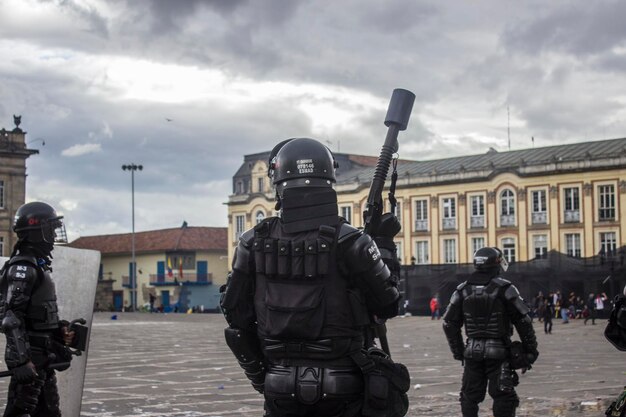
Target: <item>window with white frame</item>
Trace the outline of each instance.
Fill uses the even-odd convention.
[[[245,230],[245,215],[236,215],[235,218],[235,240],[238,239]]]
[[[504,216],[511,216],[515,214],[515,197],[513,191],[509,189],[504,189],[501,194],[501,214]]]
[[[598,207],[599,211],[598,213],[600,221],[613,220],[615,219],[615,194],[614,185],[610,184],[608,185],[602,185],[598,186]]]
[[[483,237],[472,237],[471,239],[472,257],[475,252],[479,249],[485,247],[485,238]]]
[[[470,227],[485,227],[485,221],[484,216],[485,212],[484,203],[484,195],[475,195],[470,197]]]
[[[442,203],[443,209],[442,213],[443,223],[443,229],[452,229],[456,228],[456,198],[443,198]]]
[[[397,202],[393,213],[394,213],[401,225],[402,223],[402,203],[399,199]]]
[[[264,191],[264,178],[261,177],[257,179],[258,188],[258,192],[261,193],[265,192]]]
[[[415,231],[423,231],[428,230],[428,200],[423,199],[415,201]]]
[[[265,214],[263,211],[259,210],[260,211],[257,211],[255,216],[256,222],[256,224],[258,224],[262,222],[265,218]]]
[[[564,206],[565,207],[564,220],[566,222],[580,222],[580,208],[579,187],[569,187],[564,189],[564,199],[565,197]]]
[[[579,233],[569,233],[565,235],[566,247],[566,252],[567,256],[574,257],[581,257],[581,237]]]
[[[403,252],[402,241],[394,241],[396,248],[396,253],[400,264],[403,264],[403,259],[404,257]]]
[[[5,207],[5,190],[4,181],[0,180],[0,209],[4,209]]]
[[[510,238],[506,238],[502,239],[502,247],[503,255],[508,262],[511,263],[516,261],[515,240],[516,239]]]
[[[535,190],[531,192],[532,200],[532,213],[544,213],[547,211],[546,198],[546,190]]]
[[[350,206],[341,206],[340,209],[341,213],[341,217],[345,218],[348,223],[351,223],[352,221],[351,217],[352,211],[352,207]]]
[[[427,240],[421,240],[416,242],[415,262],[418,264],[429,264],[429,246]]]
[[[444,239],[443,242],[444,263],[457,263],[456,248],[456,239]]]
[[[541,234],[543,235],[533,235],[533,249],[535,258],[545,258],[547,255],[547,235]]]
[[[608,256],[612,256],[615,255],[616,249],[616,232],[602,232],[599,234],[600,240],[600,254]]]

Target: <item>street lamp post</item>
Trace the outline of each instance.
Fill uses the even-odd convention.
[[[132,163],[127,165],[123,165],[122,168],[125,171],[129,171],[131,172],[132,218],[131,248],[131,264],[132,272],[130,280],[131,311],[136,311],[136,295],[137,281],[136,283],[137,275],[137,269],[135,255],[135,216],[134,193],[134,174],[137,170],[141,171],[144,166]]]

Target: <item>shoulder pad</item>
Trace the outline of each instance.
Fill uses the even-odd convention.
[[[511,300],[511,299],[520,298],[520,294],[516,287],[513,285],[511,285],[506,289],[504,294],[506,299]]]
[[[253,228],[248,230],[243,233],[242,234],[239,239],[240,242],[244,247],[249,248],[251,245],[254,238],[255,233],[255,229]]]
[[[508,286],[506,285],[511,285],[511,281],[505,279],[500,277],[495,277],[497,278],[494,278],[490,281],[497,285],[501,287]]]
[[[457,286],[456,290],[458,291],[462,291],[465,287],[467,285],[467,281],[466,281],[462,283]]]
[[[339,230],[338,239],[338,243],[340,244],[348,240],[353,237],[357,236],[363,233],[362,231],[347,223],[342,223]]]
[[[7,278],[12,281],[21,281],[36,278],[38,277],[38,270],[33,266],[23,262],[21,263],[17,263],[10,265],[7,274]]]
[[[38,266],[37,258],[33,256],[19,255],[18,255],[11,258],[7,261],[8,265],[11,265],[19,263],[28,263],[36,267]]]
[[[451,304],[455,305],[460,303],[462,301],[461,290],[457,289],[457,290],[453,292],[453,293],[450,300],[450,304]],[[464,284],[462,284],[458,287],[464,287]]]

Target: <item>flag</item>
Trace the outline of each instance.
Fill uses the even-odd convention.
[[[183,261],[181,256],[179,259],[179,278],[182,279],[183,277]]]
[[[171,278],[173,275],[172,267],[171,262],[171,258],[168,258],[167,261],[167,276]]]

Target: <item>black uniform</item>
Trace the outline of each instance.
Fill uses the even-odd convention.
[[[458,286],[452,297],[444,317],[444,330],[454,358],[464,362],[464,369],[460,399],[463,417],[478,417],[478,404],[483,401],[488,385],[490,395],[493,399],[493,409],[494,417],[511,417],[515,415],[515,408],[520,404],[514,388],[518,383],[518,377],[514,370],[520,368],[529,368],[538,355],[536,338],[527,307],[515,287],[508,281],[498,276],[499,267],[476,271],[469,280]],[[521,339],[521,349],[511,349],[518,344],[510,342],[514,325]],[[464,324],[467,340],[463,342],[461,330]]]
[[[255,389],[265,395],[265,408],[268,416],[361,416],[365,388],[363,373],[357,363],[364,356],[361,351],[364,346],[363,333],[373,313],[380,318],[390,318],[397,314],[400,296],[397,288],[397,277],[389,272],[373,239],[338,218],[336,194],[331,187],[322,185],[308,187],[303,185],[280,190],[281,218],[271,217],[242,235],[233,260],[232,271],[221,304],[229,325],[226,331],[226,340]],[[317,171],[322,163],[315,158],[316,148],[306,154]]]
[[[5,361],[9,369],[14,371],[9,385],[7,405],[4,413],[5,417],[20,416],[56,417],[61,415],[55,371],[47,368],[52,364],[70,362],[72,353],[63,343],[63,330],[69,323],[59,320],[55,286],[50,275],[50,260],[55,236],[54,229],[62,224],[54,209],[45,203],[36,202],[26,204],[18,209],[14,227],[19,239],[10,258],[0,271],[0,319],[6,339]]]

